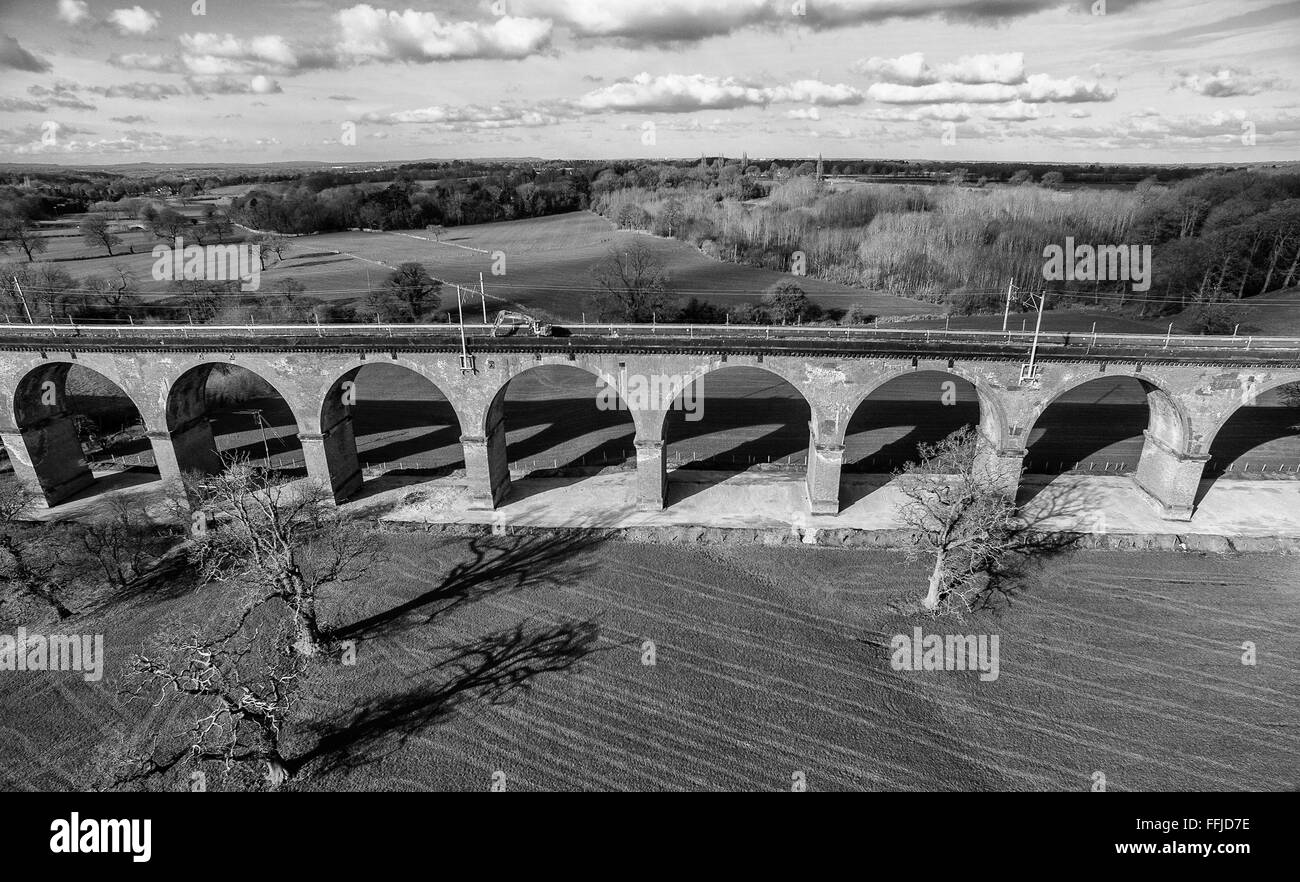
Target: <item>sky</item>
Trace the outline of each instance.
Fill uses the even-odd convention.
[[[1300,160],[1300,0],[548,0],[438,0],[385,4],[322,0],[142,0],[0,0],[0,161],[67,164],[184,163],[348,162],[530,156],[561,159],[725,156],[986,160],[1121,163],[1240,163]]]

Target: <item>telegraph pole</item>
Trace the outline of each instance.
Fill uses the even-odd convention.
[[[1014,285],[1014,279],[1009,281],[1008,285],[1005,308],[1004,309],[1003,333],[1006,333],[1008,328],[1009,312]]]
[[[488,318],[486,304],[486,296],[483,272],[480,272],[480,290],[481,296],[483,321],[484,325],[488,325]]]
[[[18,293],[28,320],[29,324],[34,324],[34,322],[29,307],[16,276],[13,277],[14,286]]]
[[[468,354],[465,334],[461,287],[456,284],[460,337],[462,346],[461,365],[462,372],[466,372],[472,370],[472,363]]]
[[[1038,297],[1038,312],[1035,330],[1031,346],[1030,359],[1027,368],[1027,376],[1021,379],[1033,379],[1035,375],[1036,352],[1038,345],[1042,318],[1046,297],[1046,291],[1043,291]]]

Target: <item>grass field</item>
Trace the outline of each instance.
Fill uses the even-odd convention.
[[[322,667],[308,682],[309,699],[290,750],[315,757],[302,787],[353,790],[488,790],[499,771],[508,790],[789,790],[794,773],[803,772],[810,790],[1089,790],[1100,771],[1109,790],[1285,790],[1300,787],[1300,741],[1293,726],[1300,709],[1300,559],[1281,557],[1076,552],[1047,562],[1026,576],[1014,601],[958,620],[907,613],[923,581],[923,570],[893,553],[762,547],[676,547],[514,537],[468,541],[405,534],[386,541],[391,561],[363,584],[327,599],[328,617],[359,645],[356,667]],[[7,750],[0,760],[0,785],[9,790],[86,788],[88,761],[107,730],[177,724],[117,698],[111,678],[88,684],[77,674],[0,674]],[[104,633],[110,673],[165,619],[202,619],[229,602],[225,589],[174,587],[102,601],[61,626],[63,632]],[[896,672],[879,644],[918,626],[928,633],[999,635],[999,676],[985,683],[973,672]],[[1241,664],[1242,641],[1258,646],[1258,665]],[[646,640],[654,642],[655,665],[643,664]]]
[[[363,298],[369,290],[380,286],[395,266],[406,261],[422,262],[437,279],[478,290],[480,272],[486,280],[489,314],[509,304],[571,322],[586,313],[595,320],[597,308],[590,297],[596,287],[590,271],[613,248],[625,247],[633,241],[647,242],[667,269],[676,295],[683,298],[699,295],[724,306],[759,301],[766,289],[786,274],[712,260],[685,243],[616,229],[605,219],[585,211],[540,218],[451,228],[439,243],[428,231],[347,232],[295,237],[284,261],[272,260],[261,278],[262,290],[269,290],[276,281],[290,276],[305,284],[308,293],[330,301]],[[88,247],[75,230],[76,217],[69,217],[63,226],[46,234],[51,246],[46,256],[77,278],[109,274],[117,264],[131,269],[141,291],[154,295],[174,292],[171,283],[152,279],[153,259],[148,252],[157,241],[143,232],[123,232],[123,246],[136,251],[109,257],[102,250]],[[914,315],[936,311],[932,305],[806,278],[799,280],[814,300],[825,307],[845,309],[856,303],[881,315]],[[505,253],[504,275],[493,275],[495,252]],[[480,316],[480,301],[475,295],[466,302],[467,315]],[[448,287],[443,294],[443,308],[455,308],[455,291]]]
[[[677,297],[698,296],[726,307],[760,300],[765,290],[786,274],[712,260],[684,242],[615,229],[608,220],[587,211],[553,216],[450,228],[438,241],[429,231],[348,232],[294,237],[283,261],[273,258],[262,276],[262,290],[269,290],[277,281],[291,276],[304,284],[308,292],[327,300],[354,300],[381,285],[394,266],[407,261],[423,262],[437,279],[478,291],[481,272],[488,292],[488,313],[512,305],[563,321],[597,317],[591,269],[613,248],[623,248],[637,240],[649,245],[668,271]],[[44,227],[48,249],[44,256],[77,278],[111,275],[117,265],[130,269],[140,290],[154,298],[174,292],[174,284],[152,279],[153,258],[149,253],[158,240],[146,231],[121,228],[122,243],[113,258],[85,243],[77,231],[81,215],[71,215]],[[943,306],[804,277],[798,281],[823,308],[845,310],[856,304],[881,318],[910,319],[895,326],[914,329],[1001,330],[1002,314],[916,319],[945,312]],[[1041,328],[1048,333],[1164,333],[1172,321],[1174,333],[1189,331],[1191,310],[1164,318],[1144,318],[1083,306],[1046,311]],[[1236,306],[1242,317],[1241,334],[1300,335],[1300,288],[1246,299]],[[221,205],[248,187],[242,184],[174,208],[192,217],[200,217],[205,201]],[[1033,330],[1037,314],[1017,311],[1011,314],[1006,325],[1013,330]],[[481,318],[481,299],[472,292],[465,301],[467,317]],[[455,308],[455,290],[444,289],[442,308]],[[504,254],[504,276],[493,272],[497,254]]]
[[[301,240],[302,248],[310,250],[311,256],[291,259],[270,269],[267,280],[291,274],[313,290],[347,296],[362,294],[391,268],[406,260],[421,260],[438,279],[477,290],[482,272],[489,297],[489,314],[506,302],[564,320],[597,317],[597,307],[591,296],[597,287],[590,270],[611,251],[637,241],[647,243],[667,270],[677,297],[699,296],[723,306],[760,301],[765,290],[786,274],[712,260],[685,243],[616,229],[605,220],[586,211],[541,218],[452,228],[438,241],[425,230],[325,234]],[[921,314],[934,310],[930,305],[803,277],[799,280],[814,300],[825,307],[846,309],[855,303],[884,314]],[[504,275],[493,275],[495,253],[504,254]],[[340,260],[316,253],[333,249],[352,258]],[[468,315],[480,316],[477,297],[466,305]],[[454,291],[444,291],[444,307],[454,307]]]
[[[1241,322],[1240,335],[1300,336],[1300,286],[1287,289],[1272,291],[1268,294],[1250,297],[1228,305],[1240,314]],[[1188,328],[1191,309],[1175,318],[1175,331]]]

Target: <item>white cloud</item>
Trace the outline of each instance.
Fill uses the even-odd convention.
[[[1061,143],[1095,148],[1098,143],[1112,149],[1135,148],[1150,150],[1167,150],[1177,147],[1194,147],[1230,151],[1239,147],[1244,125],[1250,124],[1260,137],[1267,136],[1270,141],[1300,146],[1300,115],[1291,109],[1256,115],[1239,111],[1231,113],[1218,112],[1206,115],[1184,115],[1168,117],[1146,113],[1131,113],[1121,122],[1109,125],[1049,126],[1038,129],[1035,133]]]
[[[124,98],[135,100],[161,101],[185,93],[180,87],[170,84],[135,82],[106,86],[96,86],[88,87],[88,91],[106,98]]]
[[[861,103],[864,97],[862,92],[844,84],[830,84],[815,80],[798,80],[786,86],[777,86],[766,90],[770,96],[768,100],[772,103],[805,103],[835,106]]]
[[[401,12],[379,9],[366,4],[360,4],[337,12],[335,18],[342,33],[339,50],[349,56],[387,61],[409,61],[420,62],[475,58],[523,58],[537,53],[549,42],[552,26],[549,21],[532,18],[504,16],[489,22],[443,21],[434,13],[408,9]]]
[[[1116,90],[1105,86],[1098,82],[1085,80],[1075,75],[1063,80],[1054,79],[1045,74],[1035,74],[1028,77],[1026,83],[1019,87],[1019,94],[1022,99],[1033,102],[1043,101],[1066,102],[1070,103],[1113,100],[1117,94]]]
[[[157,72],[174,72],[184,68],[176,58],[155,53],[125,53],[109,57],[109,63],[122,68]]]
[[[1222,67],[1196,72],[1181,72],[1175,86],[1197,92],[1203,95],[1216,98],[1258,94],[1263,91],[1277,88],[1283,84],[1278,79],[1252,74],[1250,70],[1227,67]]]
[[[280,92],[281,89],[278,83],[263,75],[257,75],[252,78],[250,82],[250,88],[253,93],[258,94],[267,94]]]
[[[89,18],[88,4],[82,0],[59,0],[57,15],[60,20],[68,24],[76,25]]]
[[[862,115],[869,119],[884,121],[910,121],[933,120],[963,122],[971,118],[972,110],[968,104],[960,103],[948,103],[908,108],[890,107],[873,109]]]
[[[982,115],[989,119],[1007,121],[1026,121],[1039,119],[1051,115],[1050,111],[1044,112],[1037,104],[1027,103],[1018,99],[1006,104],[989,106],[982,108]]]
[[[572,102],[581,110],[590,114],[604,111],[621,112],[669,113],[727,109],[776,103],[803,103],[830,106],[862,103],[864,95],[858,90],[842,84],[829,84],[814,80],[800,80],[787,85],[768,87],[750,85],[730,77],[720,78],[697,74],[673,74],[657,76],[644,72],[630,80],[615,83],[592,91]]]
[[[184,135],[173,135],[152,131],[129,130],[115,137],[97,137],[95,131],[59,123],[56,138],[52,144],[42,137],[44,130],[36,125],[0,131],[0,145],[16,155],[68,154],[73,155],[129,154],[138,153],[167,153],[184,149],[214,149],[231,146],[234,142],[227,138],[195,137]]]
[[[1053,115],[1037,105],[1046,102],[1072,103],[1113,100],[1118,93],[1095,81],[1074,77],[1059,79],[1043,74],[1026,75],[1023,52],[962,56],[952,63],[929,64],[920,52],[892,58],[873,57],[855,62],[851,67],[855,72],[877,80],[867,88],[867,96],[883,104],[945,108],[928,118],[958,120],[969,116],[968,104],[985,106],[980,115],[987,119],[1003,121],[1027,121]],[[917,120],[916,114],[881,114],[880,119]]]
[[[987,103],[1005,103],[1019,99],[1028,102],[1063,102],[1067,103],[1114,100],[1117,91],[1096,82],[1074,77],[1056,79],[1044,74],[1033,74],[1020,84],[943,82],[915,86],[881,82],[872,84],[866,92],[870,98],[887,104],[926,104],[956,102]]]
[[[623,37],[640,43],[690,41],[728,34],[747,27],[830,29],[900,18],[942,18],[992,22],[1003,21],[1051,8],[1071,5],[1071,0],[1006,0],[994,3],[983,0],[806,0],[796,13],[794,0],[508,0],[508,8],[513,14],[550,19],[582,37]]]
[[[512,0],[509,8],[521,15],[542,17],[560,22],[580,36],[621,36],[641,39],[690,40],[706,36],[724,34],[745,26],[771,20],[775,11],[772,0]]]
[[[197,33],[181,35],[182,51],[178,64],[188,73],[205,76],[269,74],[287,74],[309,69],[331,67],[338,63],[337,57],[321,50],[291,46],[286,39],[278,35],[264,35],[241,39],[230,34]]]
[[[894,58],[873,57],[856,62],[850,67],[854,72],[875,78],[883,82],[914,86],[950,82],[971,84],[994,83],[1014,85],[1025,82],[1024,53],[984,54],[961,57],[954,62],[932,66],[926,62],[923,53],[918,52]]]
[[[157,13],[145,9],[139,6],[113,10],[108,16],[108,21],[114,25],[122,35],[145,35],[157,27],[159,17]]]
[[[868,97],[883,103],[894,104],[929,104],[953,102],[998,103],[1013,100],[1019,95],[1016,87],[997,83],[969,84],[947,82],[914,86],[885,83],[874,83],[867,90]]]
[[[450,130],[473,129],[491,129],[521,127],[538,127],[552,125],[561,121],[558,116],[542,111],[497,105],[489,106],[470,105],[458,106],[435,105],[433,106],[384,114],[374,113],[365,114],[360,118],[364,122],[386,125],[403,124],[418,124],[431,125]]]

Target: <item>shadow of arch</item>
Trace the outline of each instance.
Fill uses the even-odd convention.
[[[606,467],[622,467],[635,460],[635,426],[631,412],[614,387],[592,369],[568,364],[537,364],[513,375],[496,393],[485,417],[485,438],[501,431],[504,441],[505,469],[513,465],[527,477],[564,477],[574,484]],[[523,499],[542,488],[527,485],[514,487],[513,499]]]
[[[806,474],[811,406],[800,390],[780,374],[760,366],[720,366],[695,378],[677,395],[663,421],[664,455],[671,473],[664,503],[666,507],[720,482],[724,479],[681,481],[691,472],[742,472],[755,468],[788,468]],[[678,464],[676,470],[671,466],[674,453]],[[675,472],[679,481],[670,480]]]
[[[59,361],[40,365],[24,375],[17,385],[13,398],[14,422],[23,440],[32,474],[23,476],[16,462],[15,473],[34,492],[40,492],[49,507],[141,481],[141,475],[156,481],[158,474],[139,408],[124,389],[99,372],[76,363]],[[95,480],[89,462],[119,457],[138,457],[137,464],[118,475]]]
[[[168,393],[166,412],[168,428],[180,470],[214,474],[222,469],[221,456],[245,456],[252,464],[305,475],[297,422],[286,396],[264,377],[242,366],[220,362],[205,362],[190,368],[173,383]]]
[[[1026,437],[1026,451],[1020,497],[1021,502],[1033,499],[1060,475],[1079,469],[1100,474],[1131,474],[1137,471],[1145,441],[1144,432],[1149,431],[1176,449],[1184,449],[1187,423],[1178,405],[1166,391],[1147,379],[1125,374],[1096,377],[1064,390],[1049,402],[1036,414]],[[1052,476],[1048,481],[1024,482],[1024,475]]]
[[[425,480],[446,475],[464,466],[460,421],[448,397],[434,382],[418,372],[402,365],[378,362],[356,366],[335,379],[321,404],[320,420],[326,461],[335,498],[341,500],[354,495],[368,484],[374,493],[415,480]],[[383,476],[366,482],[363,472],[368,465],[389,466],[396,464],[396,469],[386,468]]]
[[[880,486],[886,479],[844,481],[844,475],[887,475],[907,462],[917,460],[919,444],[936,442],[966,426],[979,427],[983,407],[977,388],[970,380],[944,370],[916,370],[897,376],[876,387],[856,405],[846,428],[844,457],[841,473],[841,508],[851,505]]]
[[[1217,481],[1224,476],[1265,479],[1270,470],[1280,475],[1289,470],[1294,474],[1300,472],[1300,407],[1289,403],[1283,388],[1291,384],[1281,384],[1259,393],[1253,403],[1240,405],[1226,416],[1216,429],[1207,450],[1210,457],[1193,503],[1198,506]]]

